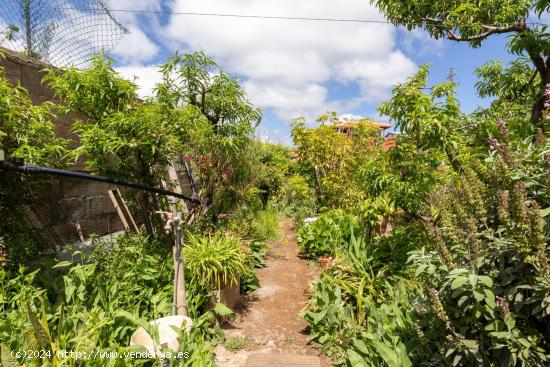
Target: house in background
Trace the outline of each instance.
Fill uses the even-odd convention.
[[[333,126],[338,132],[346,135],[349,137],[353,136],[354,127],[361,122],[363,122],[370,126],[379,130],[379,134],[383,137],[382,148],[384,150],[395,148],[396,144],[396,137],[397,133],[391,132],[385,136],[384,131],[392,127],[390,124],[379,122],[373,121],[369,119],[358,119],[356,120],[349,120],[337,121]]]
[[[374,128],[378,128],[381,136],[383,136],[385,130],[391,127],[391,125],[386,123],[377,122],[367,119],[359,119],[357,120],[345,120],[336,122],[333,126],[339,132],[345,134],[349,136],[353,136],[353,131],[355,126],[361,122],[367,123],[367,126],[371,126]]]

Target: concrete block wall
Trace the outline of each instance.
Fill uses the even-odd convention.
[[[47,246],[62,245],[79,239],[75,224],[79,223],[85,237],[92,234],[103,235],[117,231],[123,228],[107,192],[114,185],[69,178],[54,178],[44,186],[42,191],[38,193],[36,200],[27,204],[26,207],[29,220],[42,238]],[[54,92],[41,82],[45,69],[51,68],[50,65],[31,59],[21,54],[0,47],[0,66],[5,74],[14,85],[18,83],[27,90],[33,102],[39,104],[48,101],[56,102]],[[71,140],[75,147],[78,143],[77,137],[70,130],[72,122],[78,118],[83,119],[76,115],[59,116],[56,121],[56,135]],[[81,163],[71,169],[85,171]]]

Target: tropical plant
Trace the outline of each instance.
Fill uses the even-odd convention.
[[[355,183],[354,177],[359,166],[380,143],[376,136],[376,129],[371,126],[368,120],[362,121],[354,127],[354,135],[350,138],[345,134],[339,133],[333,125],[337,120],[336,114],[322,115],[316,121],[322,125],[312,129],[306,128],[304,118],[294,119],[292,130],[292,135],[296,149],[300,173],[314,186],[318,203],[323,206],[331,208],[344,207],[355,202],[359,192],[353,184]]]
[[[180,140],[186,143],[186,148],[181,152],[196,173],[198,189],[201,205],[193,209],[192,215],[198,218],[208,213],[216,222],[218,214],[227,214],[240,205],[244,200],[246,189],[253,179],[251,163],[253,159],[252,136],[254,128],[261,118],[261,111],[253,106],[247,98],[244,89],[239,85],[238,80],[230,76],[218,66],[212,58],[201,51],[190,54],[175,53],[161,68],[163,78],[156,88],[156,101],[163,106],[166,115],[176,117],[181,116],[181,110],[196,110],[202,117],[200,122],[190,124],[180,131]]]
[[[301,251],[306,257],[315,259],[321,256],[327,256],[332,255],[336,247],[346,244],[351,238],[353,233],[359,234],[362,230],[358,218],[351,215],[347,214],[341,209],[337,209],[322,214],[313,222],[306,225],[300,229],[298,236],[298,243]]]
[[[245,256],[238,238],[223,234],[218,233],[211,236],[202,236],[189,234],[187,238],[187,244],[184,250],[185,262],[191,273],[191,280],[203,283],[218,291],[223,287],[227,285],[237,284],[239,279],[239,275],[244,272]]]
[[[535,102],[532,106],[531,117],[531,125],[547,130],[543,117],[543,112],[548,96],[543,94],[550,82],[550,40],[547,26],[542,20],[543,15],[549,11],[550,6],[547,0],[524,0],[520,1],[498,0],[485,2],[475,1],[435,1],[417,0],[404,3],[398,0],[371,0],[393,24],[405,27],[409,30],[416,29],[425,29],[434,39],[445,38],[454,41],[467,43],[473,47],[478,47],[489,37],[500,34],[510,34],[508,47],[511,52],[528,57],[536,71],[532,78],[537,77],[537,83],[530,86],[536,96]]]
[[[75,366],[86,365],[94,366],[138,364],[152,365],[150,360],[133,360],[123,353],[134,350],[126,346],[138,320],[139,324],[148,325],[148,321],[167,315],[171,312],[172,290],[170,257],[162,257],[142,235],[124,235],[115,242],[96,242],[94,251],[89,258],[75,252],[73,260],[58,263],[51,270],[41,269],[30,273],[23,269],[17,274],[0,273],[0,344],[9,350],[18,351],[44,349],[44,358],[22,353],[16,355],[17,363],[25,362],[29,365]],[[211,341],[218,337],[210,329],[214,320],[210,314],[201,316],[199,309],[210,298],[203,285],[190,282],[187,289],[190,314],[196,322],[192,331],[182,339],[186,346],[183,351],[189,354],[184,361],[185,365],[191,365],[190,359],[205,366],[212,365]],[[115,354],[121,356],[116,364],[112,358],[94,358],[74,355],[63,351],[95,351],[111,357]],[[228,313],[217,306],[213,312]],[[45,283],[49,287],[39,287]]]

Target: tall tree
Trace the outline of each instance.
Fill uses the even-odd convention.
[[[540,18],[550,10],[550,0],[408,0],[369,0],[383,12],[390,21],[396,25],[403,26],[409,30],[416,29],[424,29],[433,37],[437,39],[444,38],[458,42],[465,42],[474,47],[479,47],[483,41],[494,35],[501,34],[511,34],[508,46],[511,52],[527,56],[533,64],[539,77],[539,85],[536,102],[532,108],[531,123],[537,127],[544,128],[543,115],[545,103],[550,102],[550,95],[543,93],[550,85],[550,35],[547,31],[547,27]]]
[[[238,80],[224,72],[211,58],[201,51],[190,54],[175,53],[161,69],[163,76],[163,83],[159,84],[157,90],[159,100],[171,106],[188,105],[198,107],[203,115],[208,119],[215,128],[217,132],[223,135],[232,135],[243,126],[252,126],[258,124],[261,118],[261,111],[253,106],[247,98],[244,90],[239,84]]]

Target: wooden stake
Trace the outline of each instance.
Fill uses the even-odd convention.
[[[114,206],[121,221],[126,231],[130,231],[130,224],[132,225],[132,229],[137,233],[141,232],[140,231],[134,219],[123,198],[118,188],[108,190],[108,193]]]

